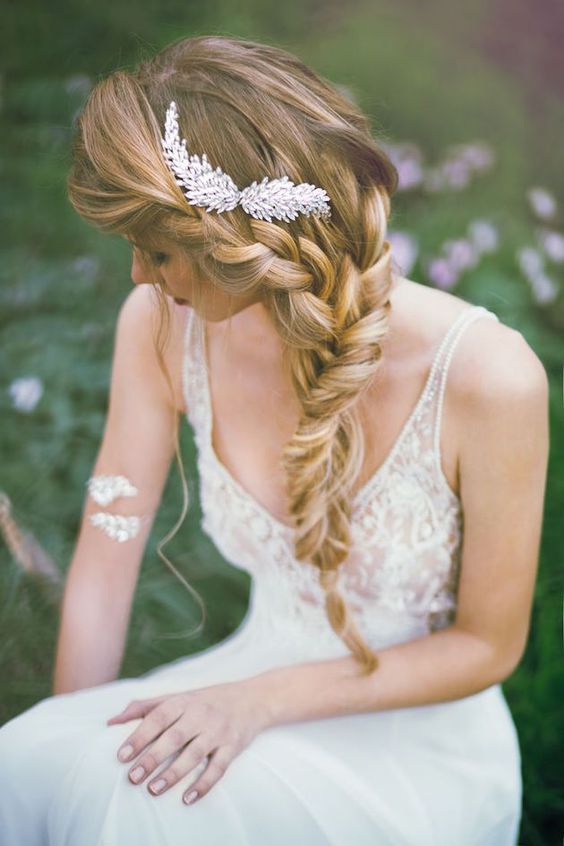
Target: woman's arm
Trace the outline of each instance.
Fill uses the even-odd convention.
[[[464,534],[456,621],[450,628],[378,651],[380,665],[370,677],[359,677],[357,663],[350,657],[272,669],[248,680],[252,691],[264,704],[271,724],[429,704],[466,697],[507,678],[520,663],[527,641],[538,562],[549,446],[548,413],[548,380],[542,364],[520,334],[503,326],[483,331],[482,344],[464,347],[464,355],[453,362],[452,397],[457,410],[456,418],[462,420],[460,454],[461,497],[464,514]]]
[[[108,413],[102,441],[91,475],[123,475],[137,487],[139,495],[129,498],[119,498],[103,508],[86,493],[78,539],[67,576],[62,603],[52,693],[59,694],[108,682],[118,676],[124,649],[132,601],[144,550],[162,494],[174,452],[174,427],[176,412],[153,348],[152,332],[156,310],[154,291],[146,284],[132,290],[120,308],[116,329]],[[143,517],[138,535],[124,542],[118,542],[90,523],[89,516],[98,511]]]

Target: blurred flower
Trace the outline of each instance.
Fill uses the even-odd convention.
[[[385,151],[398,171],[398,191],[404,191],[419,186],[430,192],[439,192],[447,189],[460,190],[466,187],[470,182],[474,173],[482,172],[491,168],[495,162],[495,153],[491,146],[479,141],[451,146],[442,161],[433,166],[424,167],[422,151],[414,141],[390,143],[380,140],[380,145]]]
[[[443,251],[446,259],[451,266],[455,271],[460,272],[472,267],[478,263],[480,256],[479,252],[472,242],[465,239],[446,240],[443,245]]]
[[[544,252],[549,259],[556,263],[560,263],[564,262],[564,235],[556,231],[550,230],[541,230],[538,234],[538,238]]]
[[[544,266],[544,256],[536,249],[532,247],[522,247],[517,252],[517,260],[520,268],[527,279],[534,299],[541,305],[551,302],[559,295],[559,286],[552,278],[545,273]]]
[[[73,271],[81,277],[81,281],[86,285],[90,285],[95,281],[99,268],[99,261],[97,258],[90,256],[80,256],[73,260],[72,265]]]
[[[495,153],[492,147],[484,142],[477,141],[457,147],[458,154],[461,160],[465,162],[475,171],[482,172],[491,169],[495,162]]]
[[[21,377],[14,380],[10,385],[8,389],[12,399],[13,407],[20,411],[27,412],[31,412],[44,392],[41,380],[36,377],[31,376],[29,377]]]
[[[441,169],[446,185],[449,187],[457,190],[465,187],[469,184],[471,176],[470,168],[464,160],[453,158],[447,160],[441,165]]]
[[[527,193],[528,200],[534,213],[539,217],[545,219],[550,218],[555,214],[557,206],[555,198],[544,188],[537,186],[530,189]]]
[[[433,168],[428,168],[424,176],[423,181],[427,190],[435,192],[445,189],[460,190],[468,186],[474,173],[482,172],[491,168],[495,162],[495,154],[492,148],[484,142],[474,142],[467,144],[458,145],[450,147],[444,160]]]
[[[558,296],[559,288],[556,282],[544,272],[532,274],[528,279],[533,296],[538,303],[542,305],[553,301]]]
[[[423,178],[423,185],[426,190],[430,192],[439,192],[447,187],[447,183],[446,176],[441,169],[437,167],[435,168],[429,167],[425,172]]]
[[[422,154],[420,148],[413,142],[390,143],[380,142],[380,147],[381,145],[398,171],[398,191],[408,190],[421,184],[423,180],[423,175]]]
[[[499,236],[497,228],[490,221],[483,219],[476,219],[469,224],[467,230],[469,238],[480,253],[489,253],[493,252],[498,248]]]
[[[12,287],[7,289],[3,294],[2,301],[16,307],[29,305],[38,302],[41,296],[40,290],[27,282],[20,281]]]
[[[86,97],[92,87],[92,81],[86,74],[76,74],[66,78],[64,85],[66,91],[70,94],[77,94],[82,97]]]
[[[93,322],[82,324],[78,330],[77,335],[79,338],[87,340],[98,340],[104,336],[107,332],[107,328],[104,324]]]
[[[352,103],[358,106],[358,101],[357,97],[349,87],[342,84],[336,84],[335,86],[340,93]]]
[[[407,276],[411,271],[417,258],[419,248],[416,239],[410,233],[403,231],[398,231],[394,232],[388,232],[387,238],[391,246],[393,262],[397,265],[402,275]]]
[[[453,287],[456,283],[458,279],[458,272],[450,263],[446,258],[439,257],[428,262],[427,267],[427,274],[433,284],[439,288],[448,289]]]
[[[541,272],[544,267],[544,260],[542,254],[536,249],[532,247],[523,247],[518,250],[516,255],[518,264],[522,272],[528,277]]]
[[[76,130],[78,120],[82,112],[82,107],[79,107],[73,111],[70,120],[71,127]]]
[[[423,179],[423,170],[421,165],[416,159],[402,159],[397,166],[399,178],[398,191],[407,190],[421,184]]]
[[[427,263],[427,272],[432,282],[437,286],[443,288],[450,288],[454,286],[463,272],[478,265],[482,253],[497,243],[497,231],[489,222],[478,220],[469,224],[468,231],[472,233],[473,238],[463,238],[449,239],[444,241],[441,248],[441,254]]]

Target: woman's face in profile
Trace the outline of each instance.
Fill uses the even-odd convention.
[[[196,280],[194,270],[181,247],[173,242],[162,243],[162,250],[151,250],[149,259],[145,259],[137,247],[132,244],[131,279],[135,285],[160,283],[165,293],[180,305],[188,304],[197,310],[206,321],[219,322],[226,319],[262,299],[261,295],[232,295],[220,289],[211,282],[205,280],[201,283]]]

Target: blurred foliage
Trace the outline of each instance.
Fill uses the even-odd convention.
[[[0,321],[2,392],[1,488],[9,495],[18,524],[33,533],[64,574],[70,562],[81,516],[85,484],[97,451],[105,419],[115,322],[120,304],[130,288],[127,245],[89,229],[71,210],[64,193],[73,118],[97,77],[152,52],[178,36],[217,32],[275,43],[298,54],[321,74],[347,89],[371,118],[377,138],[414,141],[430,162],[439,158],[447,146],[477,138],[487,141],[498,153],[496,168],[464,190],[430,197],[419,191],[404,191],[395,197],[390,227],[416,234],[420,250],[409,277],[427,285],[426,262],[447,238],[456,238],[471,219],[487,216],[501,231],[501,248],[462,276],[452,293],[494,310],[502,321],[520,330],[544,363],[551,382],[551,450],[540,565],[528,645],[521,666],[503,686],[518,729],[523,754],[524,812],[519,844],[545,846],[560,841],[564,802],[559,786],[563,725],[561,516],[564,509],[564,461],[562,387],[564,308],[562,293],[549,306],[535,301],[516,263],[516,249],[532,243],[534,223],[524,195],[532,183],[561,187],[564,149],[558,142],[564,123],[563,105],[550,90],[536,89],[534,99],[513,77],[510,64],[495,68],[473,48],[488,31],[490,7],[481,0],[456,16],[447,0],[432,0],[424,15],[414,2],[347,3],[289,0],[283,5],[270,0],[204,1],[145,0],[135,13],[125,0],[91,3],[86,0],[60,0],[51,4],[30,0],[24,9],[12,1],[3,5],[1,113],[3,148],[0,213],[1,260]],[[187,424],[180,438],[193,503],[181,530],[166,548],[166,554],[202,595],[210,614],[204,634],[196,640],[158,638],[194,628],[200,619],[198,607],[156,555],[155,546],[179,517],[182,490],[174,463],[148,545],[134,601],[122,676],[133,676],[222,640],[240,624],[247,608],[249,581],[246,573],[227,565],[199,528],[200,512],[193,436]],[[22,572],[5,546],[0,546],[0,649],[3,684],[0,721],[5,721],[50,694],[59,609],[39,577]],[[27,414],[13,406],[8,388],[13,379],[27,376],[40,378],[44,394]]]

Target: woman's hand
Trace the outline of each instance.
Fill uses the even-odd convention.
[[[137,785],[153,773],[170,755],[180,749],[180,755],[147,786],[154,795],[165,792],[209,756],[208,765],[183,796],[185,803],[204,796],[219,780],[235,757],[268,725],[267,714],[257,689],[251,683],[251,679],[130,702],[124,711],[107,721],[108,725],[140,718],[144,719],[117,751],[119,760],[130,761],[138,757],[128,776]],[[129,754],[122,755],[127,746],[131,747]]]

